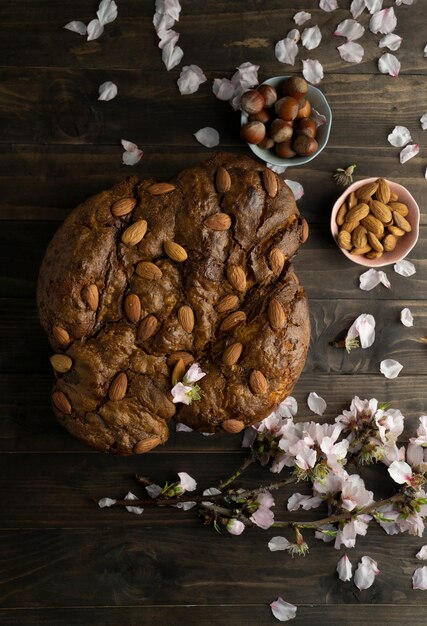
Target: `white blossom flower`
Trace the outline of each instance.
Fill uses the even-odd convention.
[[[197,363],[193,363],[187,371],[183,379],[184,384],[192,384],[202,379],[206,374],[201,369],[200,365]]]
[[[184,383],[179,382],[173,387],[171,391],[173,398],[173,403],[182,403],[190,406],[192,400],[191,397],[191,393],[194,387],[187,385],[182,384]]]
[[[258,507],[256,511],[251,515],[250,520],[256,525],[263,529],[267,529],[271,527],[274,522],[274,514],[271,510],[271,507],[275,505],[274,500],[270,492],[266,491],[257,496],[256,501]]]
[[[346,343],[347,351],[353,347],[352,343],[355,339],[360,338],[360,344],[361,348],[368,348],[375,342],[375,318],[370,314],[361,314],[356,319],[348,330],[346,338]],[[349,346],[347,348],[347,341]]]

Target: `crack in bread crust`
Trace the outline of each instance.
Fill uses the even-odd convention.
[[[52,407],[58,419],[69,431],[97,449],[122,454],[144,451],[168,439],[168,422],[172,417],[198,430],[210,433],[232,418],[247,426],[267,416],[292,390],[304,365],[310,338],[308,302],[290,263],[304,237],[303,223],[290,190],[279,178],[276,197],[270,197],[263,185],[264,166],[240,155],[218,154],[205,163],[181,172],[162,193],[149,191],[155,180],[138,181],[134,176],[89,199],[70,213],[49,244],[40,272],[38,288],[39,317],[54,350],[73,359],[70,370],[57,376]],[[189,405],[172,404],[170,354],[179,351],[189,352],[207,374],[200,382],[202,399]],[[146,235],[135,245],[124,244],[120,238],[129,225],[143,218],[148,224]],[[140,321],[129,321],[124,311],[124,300],[130,293],[140,298]],[[269,265],[269,254],[273,247],[283,251],[285,262],[280,275],[274,274]],[[244,311],[247,320],[228,332],[221,330],[221,324],[235,310]],[[222,356],[227,347],[239,341],[243,347],[239,360],[230,366],[223,363]],[[219,231],[205,225],[206,218],[219,213],[229,215],[230,227]],[[196,319],[192,331],[184,330],[178,319],[178,309],[190,306]],[[111,206],[125,198],[137,199],[136,207],[120,217],[113,216]],[[155,316],[158,325],[147,339],[139,339],[138,326],[147,316]],[[225,167],[231,180],[230,189],[220,194],[215,187],[218,167]],[[184,261],[176,261],[165,253],[165,241],[178,243],[188,255]],[[99,290],[99,307],[93,312],[81,294],[92,284]],[[239,300],[234,309],[219,313],[215,307],[225,295],[235,294]],[[121,371],[124,394],[113,401],[109,396],[110,384]],[[268,306],[273,295],[281,317],[280,325],[270,323]],[[268,385],[254,392],[253,372]],[[68,342],[53,332],[54,326],[65,330],[71,338]],[[155,264],[142,272],[137,269],[141,262]],[[148,280],[145,273],[154,271],[157,279]],[[229,266],[240,268],[232,277]]]

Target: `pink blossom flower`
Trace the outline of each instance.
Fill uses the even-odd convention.
[[[228,521],[228,522],[226,526],[227,531],[231,534],[234,535],[240,535],[245,529],[245,525],[239,520],[232,518]]]
[[[346,523],[342,529],[338,531],[335,540],[335,548],[338,549],[343,545],[348,548],[353,548],[356,543],[356,539],[357,535],[365,536],[366,535],[369,523],[372,519],[371,515],[361,514],[354,517],[350,522]]]
[[[256,511],[251,515],[250,520],[256,525],[263,529],[267,529],[271,527],[274,522],[274,514],[271,510],[271,507],[275,505],[274,500],[270,492],[266,491],[257,496],[256,503],[258,507]]]
[[[341,496],[342,502],[342,507],[346,510],[351,511],[357,508],[363,508],[373,503],[373,492],[366,490],[363,479],[358,475],[354,474],[345,479],[343,483]]]

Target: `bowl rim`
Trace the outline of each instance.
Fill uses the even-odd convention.
[[[383,177],[369,177],[358,180],[354,182],[342,192],[333,205],[330,218],[330,229],[333,240],[337,247],[348,259],[354,263],[364,267],[383,267],[392,265],[405,258],[410,253],[417,243],[419,238],[420,215],[421,215],[419,205],[408,188],[392,180]],[[367,259],[369,263],[362,261],[356,256],[350,254],[349,251],[345,250],[339,246],[337,241],[338,227],[336,223],[336,214],[340,206],[350,194],[353,191],[368,183],[376,181],[381,178],[391,186],[392,190],[403,191],[409,195],[412,204],[413,214],[411,217],[411,225],[416,234],[413,243],[409,245],[402,254],[390,261],[384,262],[383,256],[379,259]]]
[[[294,157],[291,159],[283,159],[278,157],[274,154],[253,144],[246,143],[253,153],[265,162],[273,165],[290,167],[303,165],[311,161],[319,155],[324,149],[328,143],[332,124],[332,111],[324,93],[314,85],[308,83],[309,89],[315,92],[323,102],[326,112],[327,121],[325,127],[325,137],[315,153],[306,157]],[[292,75],[284,75],[282,76],[276,76],[268,78],[253,89],[265,84],[275,86],[281,81],[294,76]],[[241,126],[248,121],[248,114],[241,110]],[[268,152],[268,158],[263,154]]]

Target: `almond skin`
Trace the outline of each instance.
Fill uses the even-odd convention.
[[[336,216],[336,222],[338,226],[342,226],[343,225],[345,221],[345,217],[347,213],[347,206],[346,202],[344,202],[339,209]]]
[[[146,220],[138,220],[128,227],[122,234],[121,239],[123,243],[130,246],[134,246],[138,244],[144,237],[146,233],[147,229],[147,224]]]
[[[224,365],[230,366],[235,365],[238,361],[241,355],[243,347],[241,343],[237,342],[228,346],[224,352],[222,357],[222,361]]]
[[[400,237],[404,235],[405,233],[405,231],[400,228],[399,228],[396,226],[392,225],[387,227],[389,232],[396,237]]]
[[[55,391],[52,395],[52,401],[57,410],[63,413],[70,415],[72,412],[72,408],[70,403],[68,399],[64,393],[60,391]]]
[[[135,294],[131,294],[133,293],[127,295],[124,303],[124,307],[125,313],[127,317],[130,322],[135,323],[139,322],[141,315],[141,305],[140,298]]]
[[[280,249],[275,247],[270,251],[269,256],[269,263],[271,270],[276,276],[280,275],[283,269],[286,260],[286,256]]]
[[[140,441],[135,444],[133,448],[133,453],[137,454],[141,454],[149,451],[156,447],[161,443],[161,438],[154,436]]]
[[[239,306],[239,297],[235,294],[227,294],[221,298],[218,302],[216,306],[216,310],[220,313],[226,312],[235,309]]]
[[[382,244],[379,240],[372,232],[368,232],[368,240],[369,244],[374,251],[379,252],[383,252],[384,248]]]
[[[220,330],[224,332],[228,332],[234,330],[238,326],[246,321],[246,316],[245,312],[241,311],[235,311],[225,318],[222,322],[220,326]]]
[[[192,354],[184,351],[178,351],[171,353],[169,357],[167,359],[167,365],[170,367],[176,364],[179,359],[183,360],[184,364],[186,367],[189,365],[194,362],[194,358]]]
[[[156,317],[153,315],[149,315],[143,319],[140,323],[138,327],[137,336],[138,341],[144,341],[150,338],[156,331],[158,322]]]
[[[227,278],[230,283],[234,289],[241,292],[245,292],[247,282],[246,279],[246,275],[243,267],[233,264],[228,266],[227,271]]]
[[[399,212],[395,211],[393,211],[393,218],[394,222],[397,227],[405,232],[411,232],[412,228],[410,224]]]
[[[99,292],[97,286],[94,284],[85,286],[82,293],[83,298],[89,307],[93,311],[97,311],[99,304]]]
[[[62,354],[55,354],[50,357],[50,361],[54,370],[60,373],[65,373],[71,369],[72,365],[72,360],[69,356]]]
[[[278,192],[278,183],[277,178],[274,172],[269,169],[265,169],[262,174],[262,181],[264,189],[271,198],[275,198]]]
[[[268,384],[266,378],[260,370],[253,370],[250,375],[249,381],[249,385],[252,391],[256,395],[261,395],[265,394],[268,388]]]
[[[268,312],[268,317],[270,325],[273,330],[277,330],[281,329],[284,325],[286,321],[285,313],[281,304],[276,298],[272,298],[269,303]]]
[[[357,248],[363,247],[368,244],[367,243],[367,231],[365,227],[360,225],[352,232],[351,237],[351,239],[353,246]]]
[[[358,204],[358,201],[354,191],[352,191],[349,196],[347,200],[347,205],[349,210]]]
[[[186,368],[183,360],[179,359],[174,366],[171,379],[172,381],[172,385],[175,385],[182,380],[185,374]]]
[[[391,191],[389,186],[385,180],[383,179],[378,179],[378,187],[376,192],[375,193],[376,199],[384,204],[388,204],[390,200],[390,195]]]
[[[409,211],[408,206],[403,203],[395,201],[393,202],[389,202],[389,206],[392,211],[395,211],[399,213],[404,217],[408,216]]]
[[[229,215],[225,213],[220,212],[211,215],[204,220],[204,225],[208,228],[212,230],[220,231],[224,231],[228,230],[231,226],[231,219]]]
[[[223,193],[228,192],[231,188],[231,178],[229,172],[223,166],[219,166],[216,173],[215,182],[216,188],[218,193]]]
[[[385,252],[389,252],[393,251],[396,246],[397,240],[397,239],[394,235],[390,234],[387,234],[382,241],[382,244]]]
[[[379,220],[370,214],[361,220],[361,224],[369,231],[373,233],[378,237],[383,235],[384,231],[384,224]]]
[[[307,221],[303,218],[302,221],[301,239],[301,243],[305,243],[307,241],[309,234],[309,226]]]
[[[352,238],[351,234],[347,231],[342,229],[338,235],[337,239],[339,247],[346,250],[351,250],[352,246]]]
[[[125,397],[128,385],[128,380],[127,376],[124,372],[120,372],[122,373],[117,374],[113,380],[110,386],[109,391],[109,399],[112,401],[120,401]]]
[[[245,427],[245,425],[242,421],[234,419],[229,419],[222,422],[221,426],[224,431],[231,434],[236,434],[241,432]]]
[[[368,204],[364,203],[360,203],[348,211],[346,217],[346,221],[351,222],[359,222],[369,214],[370,210]]]
[[[173,191],[177,188],[175,186],[169,183],[161,182],[163,183],[156,183],[152,185],[148,188],[148,192],[152,195],[156,196],[158,195],[162,195]]]
[[[190,334],[193,330],[195,322],[194,314],[192,308],[187,305],[184,305],[179,308],[177,316],[178,320],[184,331]]]
[[[374,195],[378,188],[378,182],[371,182],[373,183],[368,183],[357,189],[355,193],[357,198],[360,199],[368,199],[368,200]]]
[[[173,241],[164,241],[164,248],[166,253],[171,260],[178,262],[184,262],[188,257],[186,250],[179,244]]]
[[[153,263],[145,261],[143,261],[138,264],[136,268],[136,272],[139,276],[148,280],[160,280],[162,277],[162,272],[158,266]]]
[[[58,325],[54,325],[52,328],[52,333],[55,339],[59,345],[63,346],[67,346],[70,342],[70,336],[69,334],[62,326]]]
[[[137,203],[137,200],[133,198],[123,198],[112,204],[111,210],[112,214],[116,217],[121,217],[126,215],[130,213],[135,207]]]
[[[389,207],[377,200],[372,200],[370,203],[370,209],[372,214],[378,219],[385,224],[391,222],[392,218],[392,213]]]

